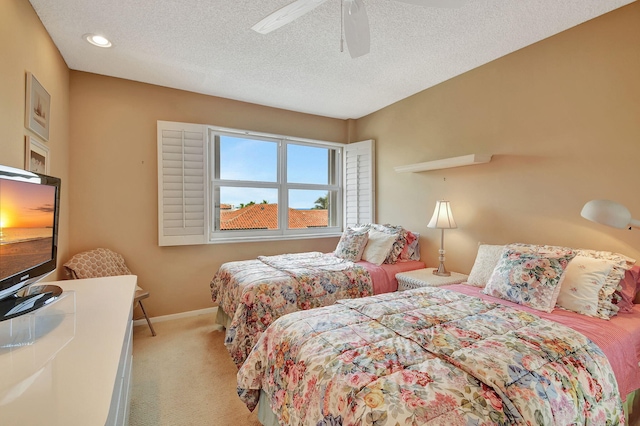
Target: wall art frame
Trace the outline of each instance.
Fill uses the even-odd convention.
[[[42,174],[49,175],[50,167],[50,159],[49,148],[32,136],[25,136],[25,169],[34,172]]]
[[[50,112],[51,98],[49,94],[32,73],[27,72],[26,79],[25,119],[25,127],[29,129],[46,141],[49,141],[50,117]]]

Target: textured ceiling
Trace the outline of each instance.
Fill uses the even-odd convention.
[[[330,0],[293,22],[264,36],[249,29],[258,21],[292,0],[29,0],[71,69],[106,75],[290,110],[344,119],[361,117],[490,61],[632,2],[628,0],[470,0],[466,6],[455,9],[426,8],[390,0],[365,0],[371,31],[371,53],[353,60],[347,51],[340,52],[340,0]],[[81,36],[87,33],[97,33],[108,37],[114,46],[108,50],[89,45]]]

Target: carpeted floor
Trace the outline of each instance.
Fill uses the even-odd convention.
[[[192,317],[155,323],[156,337],[152,337],[147,325],[134,327],[133,350],[133,380],[130,419],[130,426],[197,426],[204,425],[227,426],[260,426],[256,414],[249,411],[236,395],[236,376],[237,370],[224,346],[224,330],[215,324],[213,314]]]

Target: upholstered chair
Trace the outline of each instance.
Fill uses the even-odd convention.
[[[125,263],[123,256],[106,248],[97,248],[92,250],[87,251],[76,254],[67,262],[63,266],[68,277],[72,279],[79,279],[126,275],[133,275]],[[148,298],[151,294],[137,285],[134,297],[134,306],[139,305],[153,336],[157,335],[154,329],[143,305],[142,300]]]

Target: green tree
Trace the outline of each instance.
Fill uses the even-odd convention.
[[[318,209],[327,210],[329,205],[328,198],[328,194],[323,197],[319,197],[315,202],[314,201],[315,205],[312,209]]]

